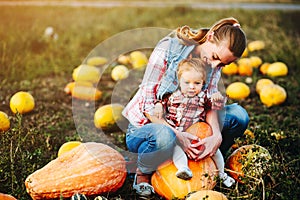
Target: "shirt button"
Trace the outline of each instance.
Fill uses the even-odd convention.
[[[177,85],[177,81],[173,81],[173,84],[176,85]]]

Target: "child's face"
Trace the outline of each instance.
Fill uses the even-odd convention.
[[[199,72],[193,69],[189,69],[191,70],[185,71],[183,72],[180,78],[180,87],[181,91],[183,94],[184,95],[191,98],[199,94],[202,88],[204,82],[202,73]]]

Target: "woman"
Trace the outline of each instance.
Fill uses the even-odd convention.
[[[218,91],[218,83],[221,76],[221,71],[222,67],[234,61],[240,57],[245,49],[246,45],[246,38],[237,20],[233,18],[225,18],[217,22],[209,29],[202,29],[195,31],[186,26],[176,29],[176,35],[172,33],[161,40],[154,49],[151,55],[141,84],[139,89],[133,98],[124,109],[123,114],[130,122],[126,135],[126,143],[129,151],[138,154],[136,177],[134,181],[134,188],[138,194],[145,196],[151,195],[154,191],[150,183],[151,174],[156,170],[157,166],[166,160],[172,157],[173,150],[177,139],[187,155],[190,159],[199,160],[205,157],[214,155],[218,148],[224,154],[234,142],[234,138],[241,136],[247,127],[249,120],[247,112],[240,106],[236,104],[228,105],[224,106],[226,96],[219,103],[212,105],[213,110],[207,113],[206,117],[206,121],[212,127],[213,135],[202,140],[192,145],[190,141],[198,138],[186,132],[180,132],[176,136],[170,127],[160,124],[151,123],[146,116],[147,114],[161,117],[161,113],[154,110],[155,103],[162,99],[164,94],[174,92],[178,87],[178,80],[176,73],[178,64],[182,59],[194,57],[199,58],[211,67],[207,75],[206,83],[204,89],[208,90],[208,96]],[[201,145],[205,145],[204,151],[200,151],[196,148]],[[218,113],[214,110],[219,109]]]

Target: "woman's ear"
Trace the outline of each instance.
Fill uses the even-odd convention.
[[[209,32],[207,36],[207,41],[212,42],[214,42],[214,31],[210,32]]]

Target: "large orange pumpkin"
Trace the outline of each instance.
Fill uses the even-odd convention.
[[[47,165],[28,176],[25,181],[25,184],[27,191],[33,200],[42,199],[51,199],[63,197],[67,198],[71,197],[74,193],[80,193],[86,195],[96,195],[104,193],[113,192],[120,188],[123,184],[127,175],[125,161],[122,155],[117,151],[105,144],[92,142],[86,142],[88,143],[83,143],[48,163]]]
[[[209,156],[199,161],[189,160],[188,164],[190,168],[193,173],[193,177],[189,180],[184,180],[176,177],[175,173],[178,171],[174,164],[171,160],[165,162],[159,166],[157,170],[153,175],[151,181],[156,193],[163,197],[167,199],[177,198],[181,199],[191,192],[202,190],[206,190],[213,189],[216,184],[215,176],[217,175],[217,170],[216,166],[214,162]],[[204,138],[212,134],[211,127],[207,123],[203,122],[198,122],[187,129],[187,131],[201,138]]]

